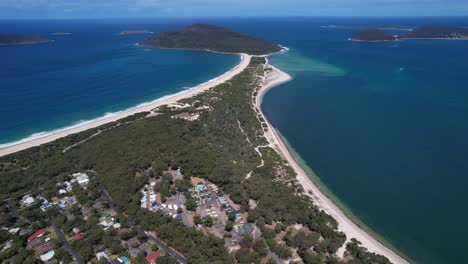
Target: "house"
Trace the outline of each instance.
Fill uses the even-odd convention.
[[[42,237],[45,233],[45,229],[41,229],[35,232],[35,233],[28,237],[27,241],[28,239],[28,243],[29,242],[37,238]]]
[[[210,183],[212,184],[208,184],[208,188],[215,192],[216,194],[218,191],[218,187],[214,184]]]
[[[32,250],[33,249],[37,247],[46,243],[48,243],[41,237],[37,238],[36,238],[33,240],[28,242],[28,248],[29,246]]]
[[[115,229],[120,229],[121,228],[121,224],[119,223],[115,223],[112,227]]]
[[[54,250],[51,250],[45,253],[40,255],[40,259],[45,262],[46,262],[52,259],[53,258],[55,253]]]
[[[128,254],[129,253],[131,258],[137,257],[138,255],[141,251],[139,248],[132,248],[128,250]]]
[[[58,193],[60,194],[58,195],[66,195],[67,194],[67,190],[63,189],[60,189]]]
[[[74,227],[72,230],[74,234],[76,234],[80,232],[80,229],[78,227]]]
[[[74,235],[74,238],[78,240],[83,239],[85,235],[82,233],[78,233]]]
[[[104,252],[99,252],[96,254],[96,258],[99,260],[103,258],[104,259],[105,259],[110,262],[110,260],[106,253]]]
[[[17,235],[20,231],[22,229],[18,228],[12,228],[8,230],[8,234],[9,233],[13,235]]]
[[[11,240],[7,241],[4,245],[4,246],[0,252],[4,252],[3,251],[8,249],[12,247],[13,240]]]
[[[244,223],[243,227],[244,233],[249,233],[253,232],[253,226],[252,228],[251,224],[247,223]]]
[[[151,247],[148,244],[144,243],[145,244],[141,244],[139,248],[141,248],[139,249],[147,254],[150,254],[152,251]]]
[[[126,243],[129,249],[130,248],[137,247],[139,244],[139,242],[137,238],[133,238],[129,240]]]
[[[65,181],[64,183],[66,186],[66,191],[68,192],[72,192],[73,189],[72,184],[71,182]]]
[[[51,251],[53,251],[53,248],[51,244],[46,242],[46,243],[40,245],[33,248],[33,249],[38,256],[43,255]]]
[[[70,206],[74,205],[78,203],[78,201],[75,197],[71,196],[73,197],[69,197],[67,201],[70,205]]]
[[[146,258],[148,263],[151,264],[156,264],[157,260],[158,259],[160,255],[159,251],[154,251],[150,253]]]
[[[66,198],[62,198],[64,199],[60,199],[57,204],[61,209],[65,209],[66,208],[67,200]]]
[[[71,175],[77,180],[75,181],[81,186],[86,186],[88,184],[89,180],[89,178],[87,174],[83,173],[75,173]]]
[[[23,205],[23,206],[27,207],[31,205],[35,202],[35,199],[32,197],[28,195],[27,195],[25,196],[24,196],[21,202]]]
[[[113,219],[106,218],[102,220],[99,224],[103,226],[104,226],[105,230],[106,229],[114,225],[114,223]]]

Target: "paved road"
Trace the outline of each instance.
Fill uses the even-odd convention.
[[[69,243],[61,229],[53,222],[51,225],[59,240],[63,245],[63,247],[75,260],[76,258],[76,262],[80,264],[84,264],[85,263],[79,255],[73,249]]]
[[[127,219],[129,225],[134,229],[139,232],[144,232],[147,236],[148,240],[155,242],[158,246],[160,248],[166,251],[171,255],[175,257],[179,262],[183,264],[187,264],[189,263],[185,257],[180,253],[169,247],[162,241],[156,237],[151,235],[145,231],[139,226],[134,223],[133,221],[129,219],[127,215],[123,214]],[[108,201],[110,206],[114,211],[119,212],[120,212],[119,208],[117,208],[114,204],[112,199],[101,183],[98,175],[99,174],[94,171],[90,171],[94,174],[101,193]]]

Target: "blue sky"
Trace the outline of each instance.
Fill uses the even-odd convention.
[[[114,17],[144,17],[167,16],[464,16],[468,15],[468,0],[0,0],[0,18],[91,18]]]

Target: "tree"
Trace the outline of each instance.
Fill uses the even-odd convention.
[[[259,256],[264,257],[266,256],[268,252],[267,245],[264,240],[260,239],[256,239],[258,240],[255,240],[253,246],[253,250],[259,254]]]
[[[230,232],[233,230],[233,222],[231,221],[227,221],[225,225],[225,231]]]
[[[234,211],[232,211],[228,213],[228,220],[231,221],[235,221],[236,217],[236,214],[238,214]]]
[[[197,206],[196,202],[194,201],[192,197],[188,196],[188,197],[185,203],[185,206],[187,210],[192,211],[196,210]]]
[[[213,220],[211,216],[207,216],[203,218],[203,226],[207,227],[211,227],[213,224]]]
[[[199,215],[195,215],[193,218],[193,221],[195,225],[199,225],[203,223],[202,219]]]
[[[179,263],[177,259],[175,257],[168,255],[164,255],[166,256],[160,256],[157,260],[156,264],[177,264]]]

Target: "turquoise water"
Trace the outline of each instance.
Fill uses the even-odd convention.
[[[120,36],[115,34],[123,29],[147,29],[157,31],[197,22],[212,23],[271,40],[289,48],[289,52],[271,57],[272,63],[294,76],[293,80],[266,93],[262,107],[273,124],[286,138],[305,163],[315,171],[326,186],[360,220],[417,263],[463,263],[467,252],[468,220],[468,178],[468,118],[468,41],[405,41],[390,43],[356,43],[347,40],[355,30],[322,28],[323,25],[399,25],[444,24],[468,26],[468,18],[413,19],[409,18],[366,19],[332,18],[188,18],[183,19],[70,21],[0,21],[0,32],[45,35],[63,30],[73,34],[49,36],[56,42],[32,46],[0,47],[0,144],[18,140],[36,133],[57,129],[137,105],[206,81],[226,71],[240,61],[238,57],[200,52],[149,50],[133,45],[144,37],[136,35]]]
[[[339,24],[343,21],[306,20],[288,21],[287,40],[281,43],[291,49],[289,53],[272,57],[271,62],[294,76],[294,80],[271,90],[265,97],[262,107],[273,124],[287,139],[300,156],[334,195],[364,223],[416,263],[463,263],[467,251],[468,193],[465,189],[468,185],[468,136],[468,41],[406,41],[391,43],[357,43],[346,40],[355,30],[320,28],[325,24]],[[468,19],[439,19],[432,21],[410,20],[373,21],[361,19],[353,22],[375,24],[389,23],[417,25],[424,23],[448,23],[468,25]]]
[[[149,35],[118,35],[122,29],[147,29],[155,32],[187,24],[185,20],[160,20],[156,21],[134,20],[104,20],[100,21],[86,20],[64,21],[0,21],[0,32],[45,36],[55,41],[45,44],[14,46],[0,46],[0,134],[0,145],[47,134],[55,130],[74,125],[123,110],[192,87],[216,77],[234,67],[240,60],[239,56],[214,54],[205,52],[147,49],[134,45]],[[71,35],[51,35],[55,32],[69,32]]]

